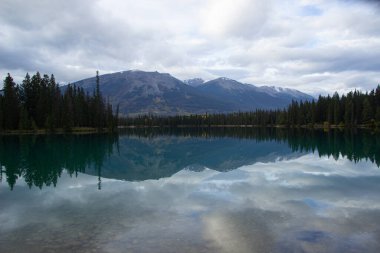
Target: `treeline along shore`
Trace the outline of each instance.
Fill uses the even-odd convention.
[[[341,95],[335,92],[333,96],[321,96],[311,101],[294,101],[286,108],[271,110],[258,109],[254,111],[229,113],[167,116],[153,115],[142,115],[134,117],[125,117],[119,118],[119,108],[114,112],[111,104],[104,99],[100,91],[100,78],[96,71],[96,85],[92,94],[86,93],[83,88],[68,84],[63,90],[56,82],[54,76],[42,75],[38,72],[32,76],[27,73],[21,84],[16,84],[10,74],[5,77],[3,89],[0,95],[0,133],[39,133],[62,132],[95,132],[114,131],[119,127],[264,127],[278,127],[293,128],[297,127],[318,128],[363,128],[380,129],[380,85],[369,92],[352,91],[347,94]]]
[[[21,84],[16,84],[9,73],[4,80],[3,90],[0,96],[0,133],[30,133],[71,132],[75,131],[86,132],[94,132],[113,131],[117,128],[118,122],[118,108],[114,114],[113,109],[110,103],[106,102],[101,93],[99,87],[99,76],[97,71],[96,76],[96,87],[92,94],[86,93],[83,88],[68,84],[65,89],[61,89],[55,80],[54,75],[42,75],[38,72],[32,76],[27,74]]]
[[[377,88],[365,93],[356,90],[340,96],[336,91],[333,96],[320,96],[316,99],[311,101],[293,101],[287,108],[274,110],[265,110],[259,109],[249,112],[239,112],[223,114],[182,115],[174,116],[167,116],[143,115],[136,117],[129,117],[120,119],[120,124],[126,127],[229,127],[260,127],[264,126],[271,127],[285,127],[292,128],[297,127],[320,128],[367,128],[380,129],[380,84]]]

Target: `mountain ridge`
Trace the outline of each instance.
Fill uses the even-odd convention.
[[[100,90],[105,98],[107,98],[113,106],[120,105],[120,113],[126,116],[134,116],[143,114],[162,115],[198,114],[209,113],[227,113],[237,111],[249,111],[257,109],[271,109],[284,108],[293,100],[310,100],[314,98],[309,95],[293,89],[265,86],[262,88],[249,84],[241,83],[230,78],[222,77],[212,80],[206,82],[202,79],[198,78],[182,81],[174,77],[168,73],[151,72],[147,72],[139,70],[124,71],[100,75]],[[82,87],[86,92],[91,92],[95,89],[96,81],[95,77],[91,77],[72,83],[77,86]]]

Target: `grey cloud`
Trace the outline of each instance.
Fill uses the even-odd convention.
[[[31,1],[21,5],[20,1],[7,1],[1,3],[2,28],[7,30],[9,35],[8,44],[0,44],[0,53],[6,60],[2,62],[0,67],[11,69],[23,68],[27,71],[38,70],[45,72],[55,71],[60,77],[70,81],[76,81],[66,72],[85,72],[89,69],[95,70],[99,68],[106,69],[124,68],[129,63],[140,57],[137,53],[144,50],[149,55],[151,47],[146,43],[155,39],[156,34],[152,31],[141,31],[120,20],[105,16],[100,9],[93,8],[97,2],[89,1],[46,1],[35,3]],[[77,66],[78,68],[71,69],[67,66]],[[13,11],[21,6],[21,11]]]
[[[380,71],[380,64],[378,60],[380,56],[380,51],[374,50],[374,51],[365,49],[363,44],[363,47],[359,49],[342,49],[337,47],[323,48],[316,50],[310,50],[298,49],[293,51],[291,50],[284,52],[283,59],[293,61],[300,61],[307,64],[310,66],[304,70],[304,74],[308,72],[320,73],[321,72],[335,72],[350,71],[354,70],[359,71]]]
[[[347,1],[318,1],[315,8],[322,10],[319,15],[303,16],[298,13],[304,7],[299,0],[285,4],[281,1],[238,0],[233,2],[228,0],[219,1],[213,0],[204,1],[194,0],[173,4],[176,1],[166,0],[159,3],[153,2],[87,0],[83,1],[36,1],[4,0],[0,2],[0,76],[7,72],[23,75],[27,72],[34,72],[38,70],[45,73],[54,73],[60,82],[70,82],[90,76],[98,69],[103,73],[131,69],[154,70],[169,72],[180,79],[199,77],[206,79],[219,76],[226,76],[243,81],[250,80],[254,82],[299,88],[304,91],[312,90],[316,92],[336,88],[350,88],[355,81],[361,87],[367,89],[380,71],[379,59],[380,45],[380,19],[371,4],[349,4]],[[320,75],[325,72],[333,73],[333,75],[325,75],[323,81],[314,81],[309,77]],[[355,1],[356,2],[371,3],[378,1]],[[350,72],[351,79],[346,76],[346,72]],[[311,83],[301,83],[309,79]]]
[[[254,1],[242,11],[240,18],[237,18],[235,22],[233,22],[230,28],[230,33],[236,36],[250,39],[256,36],[260,36],[263,31],[265,31],[265,27],[267,22],[270,17],[270,9],[271,1]]]
[[[380,4],[380,1],[378,0],[342,0],[340,1],[351,2],[365,3],[376,4]]]
[[[26,69],[32,69],[36,68],[38,64],[35,64],[37,63],[32,60],[40,58],[40,56],[35,54],[39,52],[31,52],[28,50],[18,50],[16,53],[15,50],[6,50],[0,47],[0,58],[2,59],[0,62],[0,69],[2,68],[15,69],[19,68]]]
[[[209,68],[211,69],[207,69],[207,71],[216,76],[222,77],[226,77],[239,80],[245,78],[249,75],[249,71],[245,69],[241,68],[242,69],[236,68],[220,68],[222,69],[214,68],[215,69]],[[228,76],[225,76],[226,73],[228,73]]]

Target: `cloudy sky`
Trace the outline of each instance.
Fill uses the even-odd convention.
[[[64,0],[0,0],[0,77],[2,80],[8,71],[19,81],[28,72],[53,73],[61,83],[71,82],[94,75],[97,69],[101,74],[124,70],[135,69],[151,71],[167,72],[180,79],[200,77],[207,80],[222,76],[257,85],[272,85],[294,88],[314,94],[337,91],[342,92],[354,89],[368,90],[374,88],[380,81],[380,1],[336,0],[174,0]]]

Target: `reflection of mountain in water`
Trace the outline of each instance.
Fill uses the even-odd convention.
[[[119,135],[79,135],[21,136],[0,136],[0,182],[6,181],[12,190],[18,178],[23,178],[29,187],[36,186],[40,188],[44,185],[56,185],[61,174],[64,169],[71,175],[75,175],[79,172],[99,176],[99,189],[101,177],[136,181],[168,177],[184,169],[202,171],[205,167],[220,171],[229,171],[245,165],[261,162],[265,162],[292,158],[308,152],[318,152],[320,156],[332,156],[336,159],[343,156],[354,162],[367,159],[380,166],[380,136],[366,131],[355,132],[334,130],[329,132],[300,129],[262,129],[248,128],[228,129],[158,129],[154,130],[142,129],[131,129]]]
[[[102,171],[102,177],[122,179],[130,181],[152,179],[157,179],[170,176],[185,168],[197,171],[201,170],[205,167],[219,171],[227,171],[235,169],[241,166],[258,162],[262,162],[273,161],[280,157],[284,157],[297,156],[285,142],[267,141],[258,142],[254,140],[230,138],[211,138],[167,136],[160,136],[153,138],[143,138],[124,136],[119,139],[120,150],[120,154],[114,154],[103,164]],[[96,171],[85,170],[87,174],[96,174]]]

